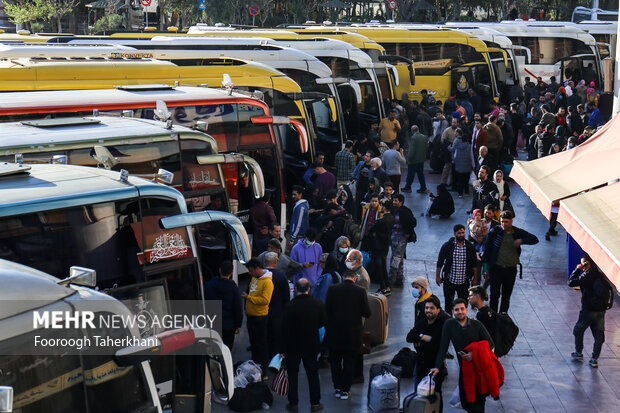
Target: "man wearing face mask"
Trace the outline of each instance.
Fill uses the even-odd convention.
[[[420,317],[424,317],[425,306],[425,302],[432,294],[428,290],[428,280],[422,276],[418,276],[413,280],[411,284],[412,288],[412,296],[415,301],[415,316],[414,320],[417,321]]]
[[[320,244],[316,243],[317,230],[311,227],[306,230],[304,238],[299,240],[295,246],[291,249],[291,259],[301,264],[303,269],[294,276],[294,284],[301,278],[306,278],[313,287],[321,273],[321,269],[319,263],[323,252]]]
[[[447,313],[451,313],[455,293],[460,298],[467,299],[469,286],[473,278],[473,285],[478,285],[479,281],[477,263],[477,258],[474,245],[469,241],[465,239],[465,227],[460,224],[454,225],[454,237],[450,238],[441,248],[439,254],[436,269],[436,280],[438,287],[443,283],[443,288],[445,300],[445,309]]]
[[[345,264],[348,270],[354,271],[357,275],[357,279],[355,283],[365,289],[367,294],[370,286],[370,278],[366,270],[362,265],[363,257],[360,251],[355,249],[352,249],[348,252]]]

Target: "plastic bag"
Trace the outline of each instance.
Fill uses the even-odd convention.
[[[243,374],[238,374],[234,376],[234,388],[244,388],[247,386],[248,382],[246,378]]]
[[[454,391],[453,391],[449,401],[450,406],[457,408],[461,408],[460,397],[460,393],[458,385],[457,385]]]
[[[433,377],[430,375],[426,375],[428,376],[423,377],[418,386],[416,391],[418,395],[428,397],[433,395],[435,391],[435,383]]]
[[[287,370],[285,366],[282,367],[278,373],[273,379],[271,388],[277,395],[284,396],[288,394],[289,386],[289,380]]]
[[[254,361],[248,360],[239,365],[236,371],[236,375],[243,375],[248,383],[257,383],[262,381],[262,371],[261,367],[257,365]]]
[[[388,372],[377,376],[372,380],[368,404],[371,410],[394,409],[399,409],[400,403],[398,388],[398,382],[397,378]]]
[[[278,353],[273,357],[268,366],[268,369],[272,369],[271,370],[276,372],[280,371],[282,364],[282,360],[283,360],[280,354]]]
[[[469,181],[469,185],[472,185],[472,187],[474,183],[478,178],[475,173],[475,172],[472,171],[470,174]]]

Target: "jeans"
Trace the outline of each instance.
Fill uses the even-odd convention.
[[[393,285],[398,284],[403,284],[404,280],[404,257],[407,245],[407,241],[405,237],[398,234],[393,234],[391,241],[392,254],[390,263],[389,278],[389,284]]]
[[[319,404],[321,399],[319,375],[318,370],[318,363],[316,355],[311,355],[303,356],[293,353],[286,353],[286,365],[289,381],[288,402],[293,405],[297,405],[299,401],[298,394],[298,384],[299,364],[303,361],[304,368],[306,372],[309,388],[311,405],[315,405]]]
[[[420,185],[420,190],[427,190],[426,186],[424,174],[424,162],[421,163],[409,164],[408,169],[405,187],[406,189],[410,189],[416,174],[417,174]]]
[[[575,348],[578,353],[583,352],[583,338],[585,330],[589,327],[594,338],[594,343],[593,347],[592,358],[598,359],[602,346],[605,341],[605,311],[593,311],[585,309],[581,309],[578,320],[574,326],[573,333],[575,337]]]
[[[443,284],[443,288],[445,303],[445,310],[448,314],[452,314],[452,305],[454,298],[456,292],[457,297],[467,300],[468,298],[469,290],[468,292],[469,285],[468,283],[460,284],[454,284],[447,280],[444,280]]]
[[[330,348],[329,360],[331,368],[332,378],[334,389],[347,392],[350,390],[354,375],[358,355],[358,351],[347,350]]]
[[[490,306],[496,313],[498,310],[498,306],[501,294],[502,297],[499,312],[508,312],[510,304],[510,299],[516,279],[517,267],[502,267],[497,265],[493,265],[490,270],[490,285],[491,289],[490,300]]]
[[[251,316],[247,315],[247,325],[251,348],[252,360],[261,365],[264,375],[266,372],[266,368],[269,362],[268,355],[268,341],[267,337],[268,327],[268,316]]]

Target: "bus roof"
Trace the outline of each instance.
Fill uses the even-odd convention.
[[[0,206],[0,217],[12,216],[69,207],[134,198],[143,195],[162,197],[176,200],[183,214],[187,212],[185,201],[182,194],[173,188],[130,175],[126,183],[121,181],[119,172],[97,168],[69,165],[43,164],[33,164],[28,172],[0,176],[0,191],[2,195],[2,202]]]
[[[284,93],[302,92],[299,85],[281,72],[263,64],[228,58],[220,59],[204,59],[206,64],[202,66],[180,66],[170,62],[153,60],[121,61],[77,60],[71,59],[53,60],[21,59],[0,61],[0,91],[86,89],[104,89],[122,85],[165,83],[169,84],[178,81],[186,85],[200,85],[205,84],[220,85],[224,74],[229,74],[236,86],[274,88]]]
[[[78,111],[98,109],[102,111],[107,110],[128,109],[148,107],[154,108],[157,100],[161,100],[170,106],[218,104],[225,103],[241,103],[261,107],[265,111],[265,115],[269,115],[268,106],[261,100],[234,92],[229,94],[226,90],[202,87],[180,86],[152,85],[143,89],[95,89],[46,91],[10,92],[0,93],[0,115],[10,115],[26,113],[46,113],[51,110],[58,112]]]
[[[67,50],[59,48],[51,49],[59,56],[72,50],[68,46],[97,44],[101,45],[114,44],[123,45],[131,50],[123,50],[123,54],[132,55],[132,51],[144,53],[157,59],[166,60],[175,60],[205,58],[220,58],[224,57],[262,63],[279,70],[294,69],[308,71],[319,77],[323,78],[332,77],[331,69],[312,55],[296,49],[274,44],[269,44],[270,39],[264,38],[231,38],[183,37],[156,36],[150,39],[121,39],[117,38],[95,39],[84,39],[78,38],[69,41]],[[45,45],[36,49],[43,55],[45,51]],[[85,53],[92,52],[86,45]],[[19,50],[21,46],[11,46]],[[106,46],[101,46],[104,51]],[[0,57],[2,52],[0,48]]]
[[[46,119],[37,121],[9,122],[0,124],[0,152],[7,156],[16,153],[38,152],[46,150],[61,150],[66,147],[82,143],[86,143],[90,147],[111,139],[130,143],[141,143],[147,140],[151,142],[162,141],[169,141],[172,134],[182,134],[184,138],[192,138],[210,143],[213,153],[218,153],[217,143],[214,138],[199,131],[173,124],[169,129],[165,122],[127,117],[103,116],[96,116],[83,118],[65,118],[50,120]]]
[[[362,34],[380,43],[398,43],[430,43],[447,42],[463,44],[468,44],[474,47],[485,47],[484,43],[475,37],[466,33],[460,31],[447,28],[420,28],[410,29],[391,27],[375,27],[352,26],[345,28],[347,30]]]
[[[503,33],[509,37],[568,37],[578,39],[589,45],[595,45],[595,39],[586,32],[578,27],[574,24],[560,24],[552,22],[540,21],[525,21],[520,20],[516,21],[503,21],[499,23],[482,23],[481,27],[489,26]]]

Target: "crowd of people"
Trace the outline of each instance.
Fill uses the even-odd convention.
[[[245,264],[252,278],[247,292],[241,293],[231,279],[232,264],[223,263],[219,278],[212,279],[206,289],[211,298],[224,301],[223,340],[231,349],[243,319],[243,300],[253,360],[265,368],[277,353],[285,359],[289,377],[288,410],[298,409],[298,369],[302,361],[308,378],[312,412],[322,409],[318,371],[320,364],[330,364],[335,397],[348,400],[352,383],[363,381],[362,335],[363,319],[371,316],[368,295],[372,282],[379,285],[377,292],[389,297],[393,289],[405,286],[404,265],[407,245],[417,241],[415,215],[406,204],[404,193],[410,192],[417,176],[419,187],[416,192],[428,195],[428,203],[421,215],[434,219],[447,219],[456,212],[452,192],[460,197],[472,195],[465,222],[454,226],[452,235],[438,252],[435,282],[443,288],[444,302],[428,291],[428,279],[419,276],[411,283],[415,302],[415,325],[406,338],[419,352],[414,375],[416,384],[429,373],[434,374],[438,392],[446,372],[444,359],[451,341],[457,353],[459,365],[471,363],[474,357],[490,357],[496,332],[492,315],[509,311],[522,245],[537,244],[538,237],[512,225],[515,214],[510,198],[509,173],[519,150],[527,152],[527,159],[534,159],[572,148],[586,141],[603,121],[591,89],[571,81],[559,86],[552,77],[549,82],[529,83],[508,107],[490,102],[488,113],[481,113],[482,105],[473,89],[463,99],[450,98],[443,104],[422,90],[422,101],[394,101],[387,117],[372,125],[368,133],[346,142],[336,155],[333,169],[324,164],[325,154],[317,153],[302,182],[290,189],[291,211],[289,228],[283,233],[267,197],[255,204],[250,213],[256,258]],[[462,371],[459,379],[461,402],[466,411],[484,411],[484,394],[468,388],[469,377]],[[582,339],[585,328],[593,323],[600,332],[600,319],[584,318],[574,334]],[[427,186],[427,174],[441,174],[435,195]],[[468,303],[476,310],[476,320],[468,318]],[[577,339],[575,357],[580,357],[583,346]],[[557,234],[553,220],[546,237]],[[487,340],[484,349],[471,344]],[[593,356],[595,365],[600,346]],[[424,171],[427,160],[431,171]]]

